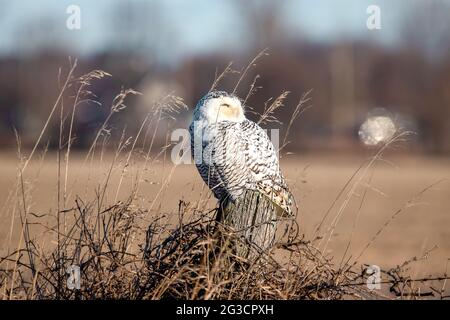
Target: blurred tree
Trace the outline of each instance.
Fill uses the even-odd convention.
[[[333,138],[336,139],[336,144],[345,139],[348,141],[348,136],[356,122],[357,113],[355,99],[354,52],[352,43],[342,43],[332,47],[330,54],[331,92],[332,104],[330,105],[331,111],[331,121]]]
[[[450,48],[450,2],[439,0],[430,0],[428,1],[419,1],[413,2],[403,10],[408,11],[403,16],[402,36],[404,46],[422,51],[433,63],[448,56]]]
[[[245,1],[235,0],[233,3],[236,9],[237,14],[240,15],[240,21],[244,22],[245,26],[244,31],[249,33],[247,46],[248,46],[250,52],[257,52],[262,49],[268,47],[272,49],[285,42],[285,33],[281,32],[283,25],[283,17],[282,12],[284,4],[285,5],[289,3],[286,1],[257,0],[251,0]]]
[[[128,0],[118,2],[111,8],[112,12],[109,24],[110,36],[109,43],[110,47],[121,52],[136,56],[140,55],[146,59],[158,63],[168,63],[172,57],[168,53],[177,51],[177,40],[180,30],[175,29],[175,26],[167,20],[166,14],[160,1],[150,1]]]
[[[421,75],[419,81],[426,81],[423,87],[422,85],[417,101],[421,103],[414,105],[415,113],[421,130],[420,134],[427,149],[434,152],[442,152],[446,148],[448,138],[449,126],[448,122],[450,105],[449,101],[445,98],[447,94],[446,91],[449,78],[444,73],[449,72],[447,62],[450,55],[450,5],[448,2],[435,0],[417,2],[411,6],[409,14],[406,14],[403,23],[403,29],[404,46],[411,49],[412,48],[420,52],[427,58],[427,62],[426,66],[420,65],[410,65],[411,69],[425,68],[427,72]]]

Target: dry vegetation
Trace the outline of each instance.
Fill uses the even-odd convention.
[[[143,174],[156,161],[167,161],[169,144],[161,150],[154,150],[153,143],[162,119],[168,120],[185,106],[180,98],[170,95],[157,103],[141,124],[137,136],[128,138],[124,130],[109,164],[104,159],[105,151],[113,146],[110,140],[110,120],[124,108],[127,97],[138,93],[132,90],[123,90],[112,102],[109,116],[98,131],[83,161],[83,166],[90,166],[96,161],[100,161],[108,173],[85,198],[73,193],[68,178],[71,167],[71,149],[75,138],[72,132],[74,116],[80,101],[95,100],[95,94],[89,91],[91,83],[110,75],[101,71],[94,71],[80,77],[75,76],[77,62],[73,62],[65,79],[61,84],[61,91],[40,134],[32,151],[26,157],[22,152],[18,135],[18,167],[16,184],[12,189],[3,209],[20,218],[19,228],[12,227],[0,261],[0,299],[150,299],[173,298],[198,299],[341,299],[346,298],[369,299],[394,297],[403,298],[420,298],[426,296],[445,299],[446,274],[436,278],[414,279],[408,274],[408,266],[422,257],[414,258],[392,269],[383,271],[383,282],[389,285],[390,294],[367,290],[367,266],[357,264],[358,257],[344,261],[338,267],[327,254],[327,247],[339,220],[355,189],[364,183],[372,166],[381,159],[385,150],[406,137],[408,133],[400,133],[380,149],[356,171],[338,196],[343,202],[336,212],[330,208],[319,225],[313,238],[307,240],[301,232],[295,220],[282,221],[276,244],[270,250],[260,251],[258,259],[250,261],[234,255],[233,246],[242,241],[233,231],[215,220],[216,210],[207,210],[203,201],[179,201],[178,212],[153,216],[149,212],[158,210],[155,200],[170,191],[166,187],[173,177],[170,173],[148,206],[143,206],[138,196]],[[46,147],[39,153],[50,118],[60,116],[60,133],[56,164],[57,180],[56,211],[40,214],[32,211],[31,194],[34,177],[26,174],[30,161],[40,162],[46,156]],[[286,93],[282,93],[276,100],[267,103],[260,121],[275,121],[274,112],[282,106]],[[67,286],[67,269],[73,265],[80,266],[82,288],[73,290]],[[125,174],[133,175],[133,183],[126,201],[119,201]],[[388,224],[414,202],[415,198],[391,217],[366,246],[363,251],[368,248]],[[303,97],[293,112],[293,120],[306,108],[307,97]],[[217,77],[213,87],[232,69],[229,65],[225,72]],[[248,67],[241,71],[235,90],[247,72]],[[19,240],[15,246],[13,232],[20,232]],[[427,291],[416,284],[428,282]],[[253,81],[249,94],[253,93],[255,85]],[[71,108],[67,108],[67,100],[71,100]],[[70,92],[70,99],[63,99]]]

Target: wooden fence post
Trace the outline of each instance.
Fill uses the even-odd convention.
[[[268,197],[257,191],[250,190],[246,190],[240,198],[233,202],[229,201],[224,206],[218,220],[228,228],[235,232],[235,235],[244,241],[238,241],[233,243],[233,250],[236,255],[251,261],[255,260],[260,254],[262,250],[269,249],[274,243],[277,224],[277,214],[281,209],[272,202]]]

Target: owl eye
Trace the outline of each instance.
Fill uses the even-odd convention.
[[[221,107],[225,107],[229,108],[231,106],[229,105],[230,104],[225,103],[221,104]]]

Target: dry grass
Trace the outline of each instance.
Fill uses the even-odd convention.
[[[418,298],[430,296],[445,299],[445,275],[415,279],[409,275],[409,265],[422,260],[429,252],[405,262],[395,268],[383,271],[383,281],[390,289],[390,296],[367,289],[367,266],[358,264],[359,255],[355,258],[343,256],[340,264],[336,265],[327,253],[328,244],[345,209],[357,190],[367,188],[364,184],[374,164],[382,159],[383,152],[403,139],[407,133],[401,133],[381,148],[351,176],[309,240],[301,234],[295,220],[282,221],[279,236],[273,248],[260,252],[259,258],[252,262],[234,255],[233,246],[242,240],[231,230],[215,221],[216,209],[208,210],[204,200],[211,195],[205,191],[199,201],[179,201],[178,211],[166,214],[159,210],[157,200],[168,194],[174,168],[170,170],[165,179],[158,182],[159,188],[146,206],[139,196],[143,175],[156,161],[167,162],[168,147],[153,151],[156,133],[160,128],[161,118],[169,119],[185,106],[180,98],[170,95],[158,102],[143,120],[135,137],[127,137],[124,131],[109,164],[104,157],[107,148],[111,148],[109,121],[126,107],[127,96],[139,93],[133,90],[124,90],[112,101],[109,115],[97,133],[83,161],[83,166],[92,166],[94,162],[99,161],[107,172],[103,180],[98,182],[95,190],[87,190],[84,197],[73,193],[68,177],[71,166],[70,154],[73,143],[73,121],[77,106],[83,99],[95,100],[95,95],[88,90],[91,83],[109,75],[99,70],[80,77],[74,77],[76,62],[73,62],[61,87],[61,92],[30,154],[24,157],[18,136],[18,167],[16,183],[7,199],[4,209],[12,214],[10,231],[4,255],[0,259],[0,298],[5,299],[154,299],[170,298],[185,299],[341,299],[345,298],[368,299],[393,297],[406,298]],[[34,177],[26,174],[31,161],[41,162],[47,153],[44,146],[40,159],[36,159],[39,146],[50,121],[60,110],[60,133],[56,164],[57,177],[56,212],[36,213],[32,211],[31,195]],[[274,112],[282,105],[287,93],[283,93],[262,111],[261,121],[275,121]],[[68,268],[74,265],[81,268],[81,289],[72,290],[67,286]],[[125,202],[119,200],[124,178],[127,174],[134,178]],[[62,98],[68,88],[76,88],[71,109],[65,109]],[[363,249],[362,254],[382,233],[386,226],[402,212],[404,208],[395,212]],[[305,95],[294,110],[293,120],[301,114],[302,104],[308,101]],[[230,73],[230,65],[215,79],[213,87],[217,86],[225,74]],[[20,228],[19,242],[14,246],[13,235]],[[431,283],[426,291],[415,284],[424,282]],[[238,87],[248,68],[243,70],[234,90]],[[255,78],[246,97],[255,92]],[[19,228],[14,227],[15,216],[20,218]],[[341,206],[335,210],[337,199],[343,199]],[[81,178],[77,177],[71,184],[80,183]],[[152,211],[160,212],[155,216],[150,216]],[[415,198],[404,207],[413,205]],[[144,161],[133,161],[137,157]]]

